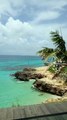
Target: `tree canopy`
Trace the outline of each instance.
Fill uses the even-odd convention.
[[[46,47],[42,48],[39,52],[38,50],[38,54],[44,59],[47,59],[52,56],[54,56],[58,59],[62,59],[60,60],[67,62],[67,52],[64,39],[63,38],[59,33],[60,32],[57,31],[49,33],[51,34],[51,39],[54,45],[55,45],[55,49]]]

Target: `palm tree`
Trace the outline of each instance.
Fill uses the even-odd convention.
[[[51,39],[55,45],[56,47],[56,49],[61,50],[63,52],[67,51],[66,50],[65,43],[65,41],[64,41],[62,36],[60,36],[58,31],[54,32],[51,32]]]
[[[46,58],[46,59],[52,56],[54,56],[58,59],[61,59],[63,61],[67,61],[67,53],[65,45],[65,42],[62,36],[58,34],[60,33],[57,31],[55,32],[51,32],[51,39],[53,43],[54,43],[56,48],[55,49],[51,48],[48,48],[46,47],[39,51],[38,50],[38,54],[44,59]]]
[[[46,59],[46,60],[50,57],[48,56],[52,56],[54,52],[54,50],[55,49],[51,48],[44,47],[43,49],[37,52],[42,58],[43,60]]]
[[[67,56],[66,52],[67,54],[66,49],[65,42],[62,36],[58,34],[60,33],[57,31],[55,32],[51,32],[51,39],[55,45],[56,47],[56,56],[57,58],[62,60],[63,62],[63,60],[66,61]]]

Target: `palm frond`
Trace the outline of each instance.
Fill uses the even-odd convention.
[[[46,59],[49,55],[50,57],[50,53],[51,54],[55,51],[51,48],[48,48],[46,47],[42,49],[43,50],[38,51],[38,54],[44,59]]]
[[[51,39],[55,45],[57,49],[62,50],[60,51],[65,52],[66,51],[65,42],[62,36],[60,36],[58,31],[54,32],[51,32]]]
[[[43,58],[41,59],[49,60],[47,59],[53,56],[56,56],[58,60],[59,59],[67,61],[67,53],[64,39],[63,38],[59,33],[58,31],[54,31],[56,32],[51,32],[51,39],[53,43],[54,43],[56,48],[54,49],[45,47],[41,49],[43,50],[38,51],[37,54],[38,54]]]

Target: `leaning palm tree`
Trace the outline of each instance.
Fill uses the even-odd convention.
[[[60,33],[57,31],[55,32],[51,32],[51,39],[55,45],[56,49],[56,56],[57,58],[62,60],[62,61],[66,59],[67,58],[66,49],[65,42],[62,36],[58,34]]]
[[[60,59],[66,61],[67,61],[67,53],[65,45],[65,42],[62,36],[58,34],[60,33],[57,31],[55,32],[51,32],[51,39],[53,43],[54,43],[56,48],[55,49],[49,48],[46,47],[39,51],[38,50],[38,54],[44,59],[46,58],[46,59],[52,56],[54,56],[58,59]]]

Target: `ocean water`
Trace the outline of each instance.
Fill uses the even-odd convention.
[[[31,80],[30,82],[23,82],[15,81],[17,80],[10,75],[14,73],[17,71],[23,70],[24,67],[36,67],[43,66],[44,64],[40,57],[34,56],[0,56],[0,108],[5,108],[15,106],[23,106],[28,105],[37,104],[41,103],[49,98],[56,97],[57,97],[57,96],[46,93],[41,92],[36,90],[32,88],[32,83],[35,81]]]

